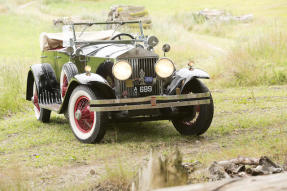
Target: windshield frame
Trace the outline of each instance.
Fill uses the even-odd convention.
[[[73,39],[74,43],[86,43],[91,44],[89,43],[96,44],[106,42],[108,41],[77,41],[76,33],[75,28],[75,26],[82,25],[92,26],[93,25],[100,25],[117,24],[121,25],[128,24],[134,24],[138,23],[139,24],[140,32],[140,39],[124,40],[109,40],[109,43],[128,43],[143,42],[145,37],[144,35],[142,21],[140,20],[137,20],[133,21],[116,21],[98,22],[80,22],[70,23],[71,27],[72,25]]]

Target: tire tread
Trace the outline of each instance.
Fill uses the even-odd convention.
[[[191,126],[187,126],[183,124],[182,124],[180,120],[172,120],[172,122],[174,126],[178,132],[184,135],[200,135],[206,132],[210,126],[213,118],[214,110],[214,106],[212,96],[210,93],[210,104],[202,105],[200,107],[200,112],[198,118],[195,123]],[[196,79],[194,79],[188,91],[194,93],[201,93],[210,92],[208,88],[200,81]]]

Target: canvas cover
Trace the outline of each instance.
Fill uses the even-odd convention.
[[[65,39],[64,33],[45,33],[45,32],[40,35],[40,47],[42,51],[45,50],[49,50],[54,49],[63,48],[65,47],[63,41],[67,39],[66,37]],[[80,37],[80,33],[77,32],[76,34],[77,38],[77,41],[93,41],[104,40],[108,40],[112,37],[120,33],[113,30],[106,30],[104,31],[91,32],[87,32],[83,33]]]

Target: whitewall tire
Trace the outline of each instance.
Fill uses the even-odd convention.
[[[82,142],[87,143],[95,143],[100,141],[103,137],[105,133],[105,128],[103,124],[103,113],[99,112],[95,112],[90,110],[89,103],[90,100],[95,100],[96,97],[93,91],[89,87],[81,85],[81,86],[76,87],[73,91],[69,101],[68,110],[68,115],[71,128],[76,138]]]
[[[60,77],[60,91],[62,102],[66,94],[70,80],[77,74],[78,74],[78,72],[77,67],[71,62],[69,62],[63,65]]]

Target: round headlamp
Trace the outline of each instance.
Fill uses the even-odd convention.
[[[112,72],[115,77],[119,80],[126,80],[131,76],[132,72],[132,68],[130,64],[126,61],[119,61],[113,65]]]
[[[166,78],[171,76],[173,73],[175,69],[174,63],[169,59],[167,58],[162,58],[158,60],[158,61],[155,65],[155,71],[158,76],[162,78]]]

